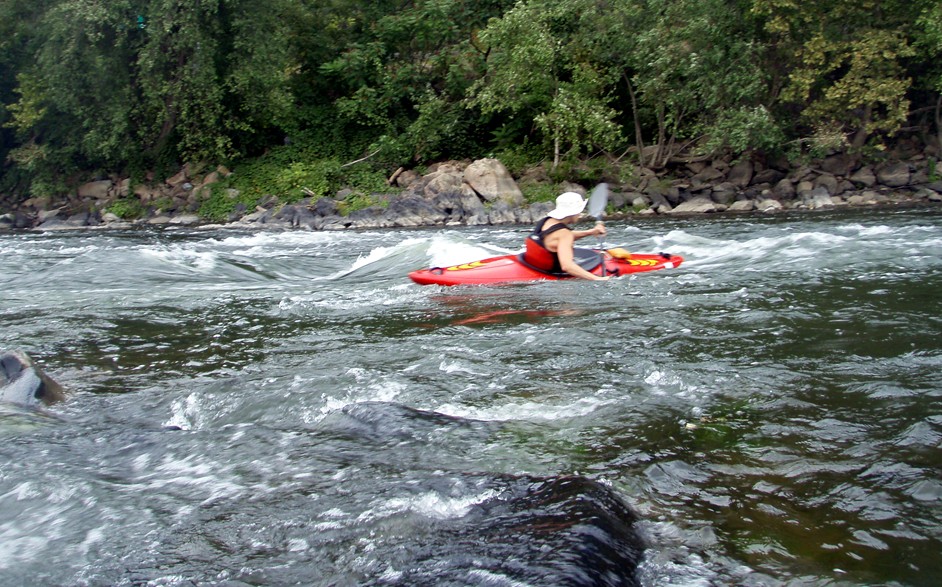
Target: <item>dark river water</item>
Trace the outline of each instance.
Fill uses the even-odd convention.
[[[641,252],[672,252],[687,259],[680,268],[597,283],[577,281],[497,287],[439,288],[411,284],[406,272],[520,249],[526,226],[360,232],[248,232],[224,228],[0,234],[0,350],[22,349],[67,389],[68,401],[40,410],[0,405],[0,585],[620,585],[938,585],[942,574],[942,214],[938,208],[747,217],[611,221],[608,242]]]

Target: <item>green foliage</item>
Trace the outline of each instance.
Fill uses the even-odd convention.
[[[366,209],[372,207],[379,207],[384,208],[388,206],[388,200],[376,197],[366,193],[355,191],[338,203],[338,211],[342,216],[346,216],[356,211]]]
[[[541,145],[531,143],[528,139],[525,138],[517,144],[508,145],[488,155],[500,160],[512,175],[516,176],[520,176],[529,168],[540,163],[544,158],[544,154]]]
[[[227,222],[239,207],[248,210],[253,210],[260,199],[250,194],[242,193],[235,189],[226,187],[227,182],[219,182],[210,186],[209,195],[203,200],[197,213],[202,218],[212,222]]]
[[[328,194],[339,173],[339,164],[333,160],[317,160],[309,162],[296,162],[283,169],[275,176],[273,184],[275,194],[288,203],[294,203],[306,197],[319,198]]]
[[[546,202],[554,202],[556,197],[562,192],[557,185],[553,184],[539,183],[525,184],[520,186],[525,199],[527,203]]]
[[[726,150],[736,153],[741,153],[751,149],[763,150],[767,152],[775,152],[780,150],[786,141],[784,133],[768,109],[760,106],[724,110],[712,121],[703,125],[702,132],[707,138],[700,150],[710,153]]]
[[[620,139],[620,128],[615,122],[618,112],[610,106],[609,79],[589,61],[576,51],[577,24],[584,2],[520,2],[501,18],[492,20],[479,37],[489,47],[487,76],[479,79],[470,90],[472,98],[470,104],[486,114],[499,114],[532,119],[547,152],[554,155],[554,168],[561,157],[570,154],[577,155],[595,148],[611,149]]]
[[[365,164],[357,164],[339,170],[338,177],[338,182],[339,186],[365,192],[390,192],[391,188],[388,187],[385,173],[381,170],[374,169]]]
[[[789,0],[418,0],[406,3],[390,0],[274,0],[262,3],[245,0],[115,0],[110,2],[0,0],[0,186],[22,195],[56,195],[97,169],[141,177],[150,172],[168,176],[188,160],[226,163],[239,172],[224,185],[240,192],[238,204],[214,191],[203,206],[214,213],[273,194],[288,202],[362,183],[364,194],[385,189],[378,183],[397,167],[497,153],[516,174],[542,161],[553,161],[553,178],[590,182],[603,175],[613,181],[627,165],[600,170],[586,161],[625,161],[629,152],[646,154],[645,166],[661,167],[678,151],[697,145],[708,151],[779,150],[789,145],[801,156],[834,148],[879,149],[902,128],[933,124],[942,138],[942,4],[937,0],[830,0],[819,4]],[[370,155],[364,163],[340,165]],[[912,112],[933,113],[917,120]]]
[[[422,0],[404,5],[393,4],[375,18],[369,32],[347,46],[336,58],[320,65],[319,72],[344,92],[335,102],[338,115],[350,125],[370,127],[375,133],[381,159],[392,165],[413,164],[474,147],[475,120],[462,108],[466,88],[483,73],[483,55],[474,45],[475,29],[485,23],[489,17],[500,15],[501,1],[449,2],[438,0]]]
[[[762,19],[765,31],[776,48],[774,55],[782,72],[783,89],[780,97],[801,112],[802,133],[822,134],[817,129],[837,129],[846,135],[851,146],[857,148],[864,146],[872,136],[891,136],[903,126],[909,111],[909,92],[913,82],[906,70],[907,62],[916,55],[912,43],[916,18],[928,14],[939,4],[934,0],[916,0],[912,2],[865,0],[836,0],[830,3],[797,5],[781,0],[753,0],[752,12]]]
[[[135,197],[125,197],[117,200],[111,203],[105,210],[123,219],[128,220],[136,219],[142,217],[145,211],[139,199]]]

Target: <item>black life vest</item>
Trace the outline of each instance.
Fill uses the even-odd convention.
[[[557,253],[548,250],[545,246],[545,238],[550,234],[559,230],[570,230],[567,226],[560,222],[543,231],[543,227],[550,218],[546,216],[537,223],[534,230],[526,239],[526,247],[522,257],[525,263],[539,270],[551,273],[558,273],[562,272]]]

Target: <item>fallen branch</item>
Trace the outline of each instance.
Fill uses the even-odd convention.
[[[379,153],[381,149],[377,149],[377,150],[362,158],[344,164],[340,166],[341,169],[355,164],[366,160]]]
[[[403,167],[399,167],[389,178],[387,181],[387,185],[392,186],[395,181],[398,177],[404,170],[404,168]]]

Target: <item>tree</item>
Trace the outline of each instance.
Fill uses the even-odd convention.
[[[535,127],[552,149],[554,170],[563,156],[580,153],[593,148],[612,149],[620,138],[620,126],[614,121],[618,114],[610,105],[610,80],[591,58],[576,51],[575,39],[580,16],[587,2],[545,1],[520,2],[499,19],[493,19],[479,37],[487,49],[487,73],[470,90],[471,104],[487,114],[499,113],[533,120]]]
[[[370,4],[372,10],[385,10],[361,36],[351,39],[342,54],[321,66],[319,71],[334,84],[334,92],[342,94],[334,102],[338,112],[348,124],[370,129],[379,135],[376,145],[382,149],[382,159],[395,163],[418,162],[449,153],[456,155],[463,151],[481,148],[475,121],[462,106],[465,91],[483,68],[483,55],[477,44],[477,30],[490,16],[500,14],[504,3],[498,0],[422,0],[403,7]]]
[[[919,80],[926,89],[935,94],[934,105],[930,106],[936,130],[936,137],[939,147],[942,148],[942,4],[937,3],[924,8],[917,19],[916,38],[916,46],[920,51],[923,77]]]
[[[17,133],[19,146],[11,150],[10,159],[38,176],[35,192],[58,190],[64,176],[76,169],[112,165],[124,159],[133,147],[129,116],[132,109],[129,81],[129,6],[126,1],[105,4],[59,1],[44,5],[40,13],[28,13],[36,30],[23,42],[36,59],[18,64],[15,91],[19,98],[7,107],[12,116],[9,124]]]
[[[632,96],[636,93],[639,106],[652,112],[656,128],[656,147],[646,164],[655,167],[664,166],[675,153],[691,142],[703,139],[705,150],[718,150],[727,146],[738,152],[751,148],[771,147],[780,139],[781,134],[767,107],[769,97],[767,76],[761,66],[759,49],[753,41],[751,22],[743,16],[737,5],[723,0],[648,0],[637,2],[631,12],[625,13],[637,31],[631,45],[622,50],[624,75]]]
[[[145,18],[144,40],[135,64],[137,76],[135,81],[141,100],[139,125],[142,143],[157,156],[168,148],[186,159],[224,160],[244,153],[247,138],[270,127],[279,128],[288,124],[293,102],[287,88],[292,65],[285,15],[292,2],[285,0],[261,4],[245,0],[150,0]]]
[[[798,3],[791,0],[753,0],[751,12],[762,20],[770,44],[775,47],[774,58],[786,72],[780,99],[800,114],[800,120],[813,143],[818,137],[837,136],[845,144],[855,148],[862,147],[872,137],[882,144],[880,137],[891,135],[903,125],[908,113],[911,82],[906,70],[906,60],[914,55],[910,40],[913,16],[933,0],[832,0],[816,3]]]

